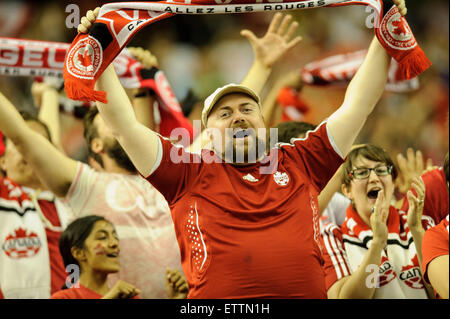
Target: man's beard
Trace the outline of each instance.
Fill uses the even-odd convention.
[[[238,141],[236,145],[234,145],[233,140],[229,141],[226,146],[223,154],[223,158],[227,162],[231,162],[236,164],[249,163],[254,163],[261,159],[265,155],[267,151],[267,146],[265,140],[254,136],[252,142],[247,141],[247,150],[245,150],[245,146],[244,141]],[[241,145],[238,143],[242,143]]]
[[[136,173],[136,169],[134,165],[127,154],[116,139],[110,137],[104,138],[104,149],[106,153],[110,158],[114,159],[118,166],[132,173]]]

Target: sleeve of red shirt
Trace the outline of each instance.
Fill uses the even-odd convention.
[[[310,177],[312,183],[319,193],[323,189],[339,167],[344,161],[335,145],[332,137],[328,133],[326,122],[322,122],[314,131],[309,131],[304,139],[291,139],[295,147],[294,148],[286,147],[284,148],[286,152],[287,156],[294,157],[299,164],[300,168],[306,175]]]
[[[430,216],[434,221],[436,225],[438,224],[445,218],[449,211],[449,195],[446,184],[444,173],[442,168],[438,168],[427,172],[421,176],[425,184],[426,192],[424,203],[423,215]],[[409,205],[407,199],[405,198],[402,208],[403,211],[407,212]],[[410,188],[414,195],[417,195],[414,189]]]
[[[422,247],[423,262],[422,263],[422,271],[424,275],[424,280],[430,284],[428,276],[427,271],[428,266],[432,260],[440,256],[447,255],[449,254],[449,234],[442,221],[440,224],[427,230],[423,236]]]
[[[189,164],[195,162],[195,157],[199,157],[200,155],[186,152],[183,147],[173,145],[169,140],[159,135],[162,147],[161,160],[154,172],[145,178],[165,197],[169,205],[173,205],[184,193],[191,183],[195,181],[198,172],[195,171],[198,165]]]
[[[64,289],[66,290],[61,290],[56,292],[52,295],[51,295],[50,299],[74,299],[74,297],[69,289]]]
[[[341,232],[339,226],[329,223],[321,229],[321,233],[324,243],[325,249],[322,253],[324,260],[325,286],[327,290],[337,281],[347,276],[351,275],[351,271],[345,250]]]

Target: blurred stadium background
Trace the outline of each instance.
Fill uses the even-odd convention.
[[[258,36],[262,36],[268,25],[273,13],[252,13],[248,14],[213,15],[179,15],[154,24],[142,30],[128,46],[140,46],[150,50],[157,58],[184,109],[187,114],[193,102],[201,101],[217,87],[229,82],[240,82],[252,63],[253,55],[250,45],[239,33],[242,28],[250,29]],[[445,0],[406,0],[408,10],[407,19],[420,45],[434,65],[420,76],[420,88],[413,92],[399,94],[386,92],[359,136],[358,142],[371,142],[386,148],[393,158],[400,152],[405,153],[408,147],[420,150],[436,164],[441,166],[449,143],[448,122],[449,100],[448,80],[449,70],[449,2]],[[364,22],[368,14],[363,6],[289,11],[300,24],[299,33],[304,40],[278,65],[271,77],[269,85],[273,84],[291,71],[302,67],[307,63],[334,54],[367,48],[373,36],[373,31],[365,27]],[[82,17],[88,10],[107,2],[88,0],[30,2],[26,1],[4,1],[0,2],[0,37],[9,37],[53,41],[70,43],[76,35],[76,28],[66,28],[66,7],[70,4],[78,4]],[[345,88],[319,87],[305,86],[300,96],[309,104],[311,111],[306,114],[305,120],[317,124],[332,113],[343,101]],[[0,76],[0,88],[19,109],[36,112],[30,92],[32,79]],[[60,114],[64,135],[62,140],[67,153],[77,159],[84,160],[86,156],[81,123],[68,115]],[[191,118],[199,118],[199,114],[192,113]]]

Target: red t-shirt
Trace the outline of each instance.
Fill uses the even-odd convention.
[[[78,288],[74,287],[58,291],[51,296],[51,299],[100,299],[104,296],[100,294],[99,294],[84,286],[80,284]],[[140,299],[137,295],[131,299]]]
[[[424,280],[428,283],[430,283],[427,272],[428,266],[432,260],[440,256],[447,255],[449,254],[449,215],[447,214],[446,218],[441,221],[438,225],[427,230],[424,235],[422,242],[422,254],[423,256],[422,269]]]
[[[258,163],[246,166],[239,166],[211,161],[220,159],[211,151],[203,150],[201,155],[186,153],[182,148],[173,146],[168,140],[161,138],[162,148],[162,158],[155,171],[147,179],[164,195],[170,206],[181,254],[183,270],[190,287],[188,298],[326,298],[322,256],[323,242],[320,235],[317,196],[343,161],[330,142],[325,122],[314,131],[309,133],[305,139],[296,139],[293,144],[281,144],[270,152],[267,163],[279,164],[271,174],[262,174],[260,170],[269,164]],[[185,161],[174,163],[177,156]]]
[[[426,194],[424,200],[424,205],[423,214],[431,217],[436,225],[440,223],[447,215],[449,212],[449,195],[446,183],[445,175],[443,169],[439,168],[427,172],[421,176],[424,182],[426,189]],[[403,205],[401,210],[407,212],[409,206],[408,201],[405,197]],[[411,189],[415,195],[416,195],[415,189]]]
[[[58,291],[51,296],[51,299],[101,299],[103,296],[80,284],[78,288],[74,287]]]

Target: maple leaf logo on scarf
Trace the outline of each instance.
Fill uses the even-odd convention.
[[[393,269],[393,266],[390,264],[388,259],[384,256],[382,256],[381,264],[379,268],[380,273],[379,280],[379,287],[383,287],[396,278],[396,274]]]
[[[418,267],[414,265],[419,265],[417,254],[416,254],[409,265],[405,266],[403,266],[400,274],[399,277],[403,282],[411,288],[416,289],[423,289],[424,287],[421,272],[419,267]]]
[[[402,20],[396,20],[392,22],[392,24],[395,28],[393,32],[395,34],[401,36],[399,35],[403,35],[404,38],[409,37],[411,36],[409,35],[408,34],[408,30],[407,30],[405,25],[400,21]]]
[[[71,74],[80,78],[89,79],[93,79],[100,66],[102,58],[102,49],[100,44],[95,38],[89,37],[79,42],[78,41],[77,45],[71,48],[68,54],[68,70]]]

